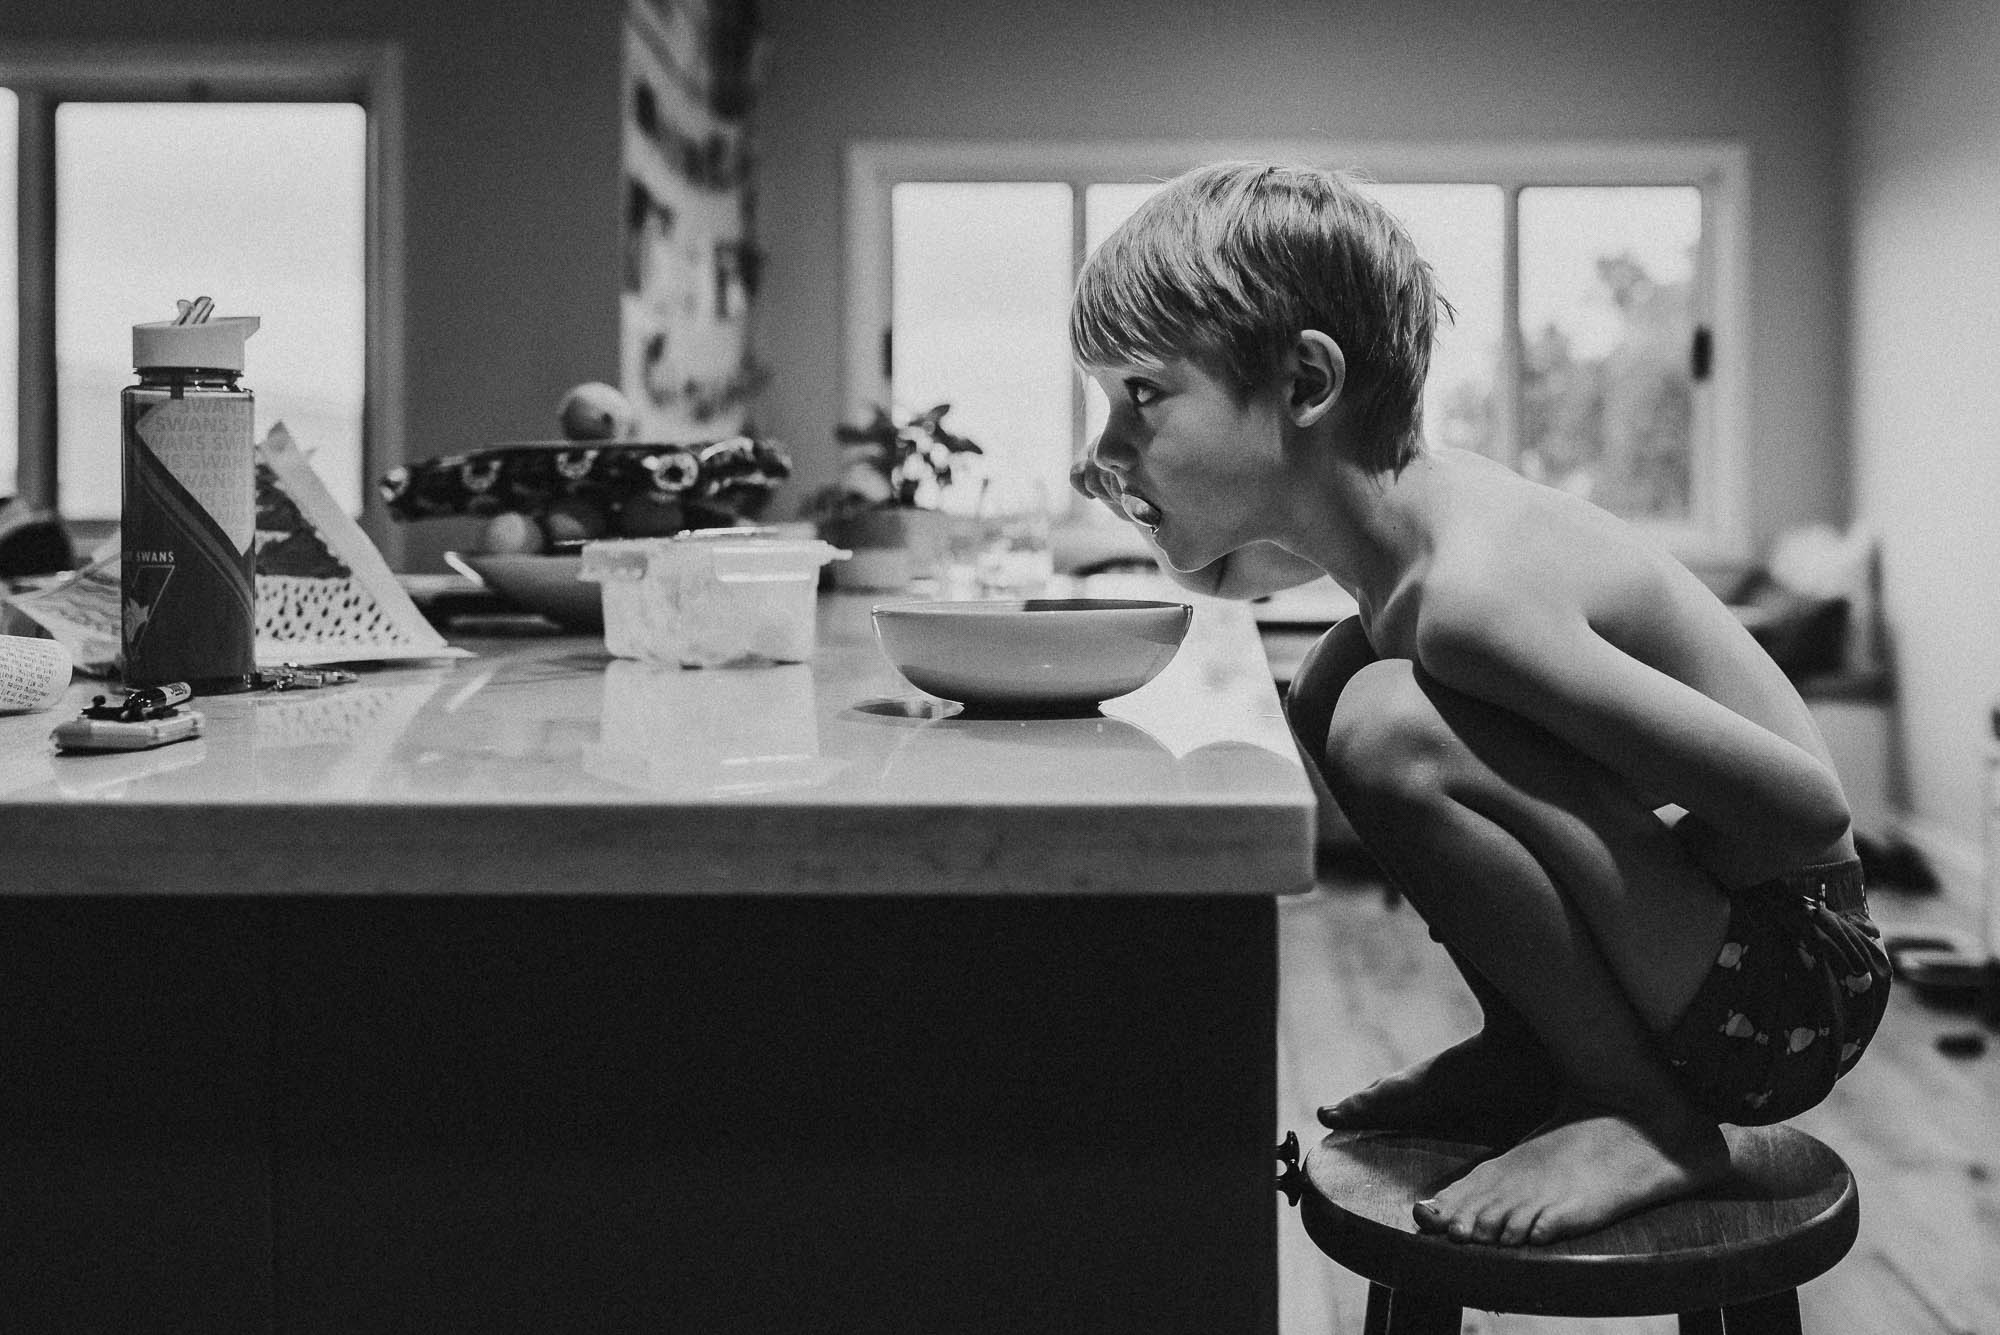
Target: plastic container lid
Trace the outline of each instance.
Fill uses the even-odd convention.
[[[133,363],[134,367],[207,368],[240,371],[244,369],[244,342],[260,327],[260,316],[215,317],[200,323],[178,324],[168,321],[133,325]]]
[[[599,582],[642,579],[647,574],[654,544],[666,539],[614,539],[589,541],[581,548],[578,578],[585,581]]]
[[[721,529],[691,531],[663,538],[597,540],[584,544],[578,578],[599,583],[641,579],[670,563],[699,554],[706,559],[700,569],[718,579],[729,582],[796,579],[810,576],[830,560],[844,559],[849,553],[817,539],[804,540],[781,537],[770,530]]]

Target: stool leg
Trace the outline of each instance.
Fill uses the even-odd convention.
[[[1462,1310],[1458,1305],[1420,1294],[1396,1290],[1371,1281],[1365,1323],[1365,1335],[1459,1335],[1462,1328]]]
[[[1679,1313],[1678,1326],[1679,1335],[1725,1335],[1722,1310],[1718,1309],[1706,1309],[1698,1311]]]
[[[1801,1319],[1797,1293],[1794,1289],[1723,1308],[1723,1329],[1727,1335],[1802,1335]]]
[[[1388,1335],[1390,1318],[1395,1295],[1392,1289],[1372,1281],[1369,1285],[1364,1328],[1364,1335]]]

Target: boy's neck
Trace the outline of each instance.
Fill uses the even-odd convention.
[[[1325,462],[1312,486],[1298,491],[1301,504],[1294,518],[1296,552],[1323,568],[1358,604],[1367,625],[1427,562],[1432,548],[1432,513],[1439,479],[1438,460],[1426,450],[1399,470],[1366,468],[1355,461],[1348,450],[1331,450],[1320,456]]]

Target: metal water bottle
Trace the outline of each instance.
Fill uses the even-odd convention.
[[[207,297],[184,305],[178,320],[133,326],[133,356],[138,383],[121,391],[122,447],[121,577],[123,673],[128,688],[186,681],[198,695],[248,690],[255,666],[255,482],[253,394],[239,383],[247,338],[260,326],[258,317],[209,317]]]

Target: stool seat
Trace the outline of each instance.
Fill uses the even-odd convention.
[[[1727,1329],[1797,1329],[1796,1286],[1830,1269],[1852,1246],[1858,1227],[1858,1195],[1852,1172],[1834,1151],[1807,1134],[1781,1126],[1723,1129],[1732,1157],[1729,1176],[1701,1194],[1648,1208],[1591,1233],[1551,1244],[1513,1247],[1458,1243],[1417,1229],[1410,1210],[1493,1153],[1485,1147],[1400,1134],[1337,1132],[1324,1138],[1304,1159],[1301,1219],[1316,1245],[1337,1263],[1371,1281],[1370,1331],[1457,1329],[1458,1308],[1563,1316],[1683,1315],[1682,1330],[1723,1330],[1726,1309],[1762,1310],[1766,1316],[1727,1324]],[[1390,1322],[1388,1312],[1397,1305],[1412,1318]],[[1437,1315],[1416,1320],[1415,1308]]]

